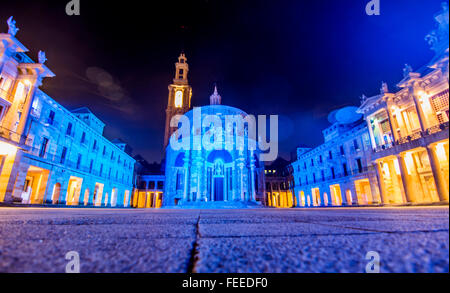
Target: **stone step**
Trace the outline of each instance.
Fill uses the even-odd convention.
[[[176,206],[164,206],[163,209],[240,209],[263,208],[264,206],[259,202],[245,202],[233,201],[227,202],[188,202],[182,203]]]

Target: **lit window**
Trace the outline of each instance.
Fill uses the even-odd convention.
[[[181,108],[183,105],[183,95],[182,91],[177,91],[175,95],[175,107],[177,108]]]

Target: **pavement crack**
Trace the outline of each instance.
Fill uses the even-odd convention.
[[[199,213],[197,221],[195,228],[195,236],[193,245],[192,249],[190,253],[190,256],[188,264],[187,273],[191,274],[196,273],[196,266],[198,259],[198,241],[201,236],[199,227],[200,223],[201,214]]]

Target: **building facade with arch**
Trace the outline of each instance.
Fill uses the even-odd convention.
[[[371,149],[369,133],[361,115],[356,114],[357,107],[348,107],[330,114],[329,119],[332,125],[323,131],[324,143],[314,148],[297,148],[297,159],[291,164],[294,175],[294,182],[293,189],[295,196],[296,205],[302,207],[368,205],[381,203],[375,168],[371,165]],[[336,116],[342,116],[336,120]]]
[[[380,184],[381,196],[384,203],[395,204],[448,202],[449,198],[449,50],[449,12],[448,3],[443,2],[441,11],[434,16],[436,27],[425,37],[434,53],[432,60],[415,70],[410,65],[406,64],[403,70],[403,78],[398,82],[394,91],[389,90],[388,86],[384,82],[379,94],[371,97],[363,96],[359,112],[363,114],[370,134],[370,139],[372,146],[372,157],[373,165],[376,169]]]
[[[166,149],[165,190],[163,200],[163,206],[189,206],[200,207],[204,206],[223,207],[243,207],[247,205],[260,204],[264,203],[264,167],[258,160],[259,151],[248,146],[254,141],[248,136],[247,123],[241,130],[237,124],[229,122],[225,117],[246,117],[247,115],[244,111],[230,106],[221,105],[221,99],[216,89],[210,100],[210,105],[196,108],[185,114],[186,119],[189,123],[188,149],[175,150],[170,143]],[[213,148],[209,149],[200,143],[207,132],[218,133],[213,139],[221,142]],[[220,122],[220,132],[216,123],[209,127],[204,127],[204,120],[212,116],[216,117]],[[233,140],[231,147],[227,147],[226,140],[228,134]],[[196,127],[194,122],[196,113],[198,113],[199,127]],[[239,147],[238,139],[242,139],[243,144]]]

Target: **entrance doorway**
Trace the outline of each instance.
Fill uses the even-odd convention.
[[[67,205],[78,205],[79,203],[79,199],[81,191],[81,187],[83,180],[84,179],[72,176],[71,176],[69,180],[68,188],[67,190],[66,201]]]
[[[102,197],[104,185],[99,183],[96,183],[93,194],[92,204],[95,206],[101,206]]]
[[[215,177],[214,182],[214,201],[224,201],[224,178],[222,177]]]

